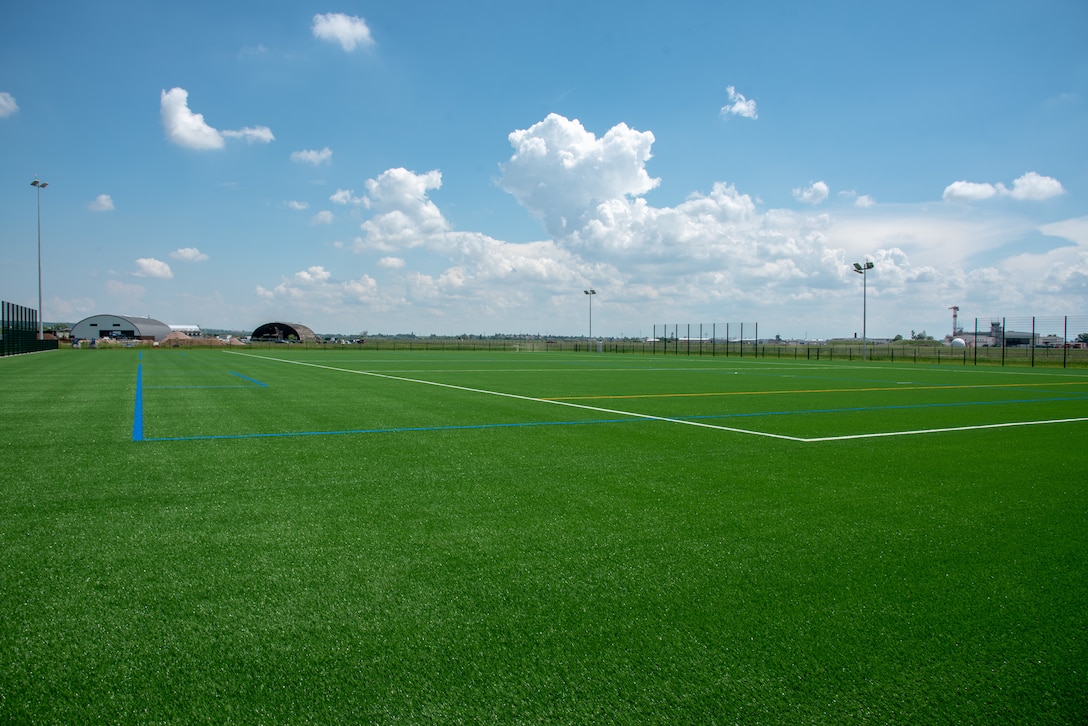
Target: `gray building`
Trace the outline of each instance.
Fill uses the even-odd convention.
[[[95,315],[84,319],[74,325],[70,334],[71,338],[87,339],[110,338],[124,340],[137,340],[160,341],[172,332],[170,326],[160,321],[150,318],[113,315]]]

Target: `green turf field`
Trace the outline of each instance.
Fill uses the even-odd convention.
[[[1088,719],[1088,371],[610,354],[304,351],[284,350],[70,350],[0,359],[4,406],[0,514],[0,721],[16,723],[987,723],[1080,723]]]

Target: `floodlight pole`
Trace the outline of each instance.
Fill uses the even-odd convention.
[[[593,296],[597,294],[595,289],[589,288],[591,289],[584,290],[584,294],[589,295],[589,339],[592,340],[592,302]]]
[[[853,263],[854,271],[863,276],[863,361],[867,360],[867,328],[867,271],[874,268],[874,263],[870,261],[865,261],[864,265],[860,263]]]
[[[42,310],[42,275],[41,252],[41,225],[40,202],[40,191],[48,186],[48,182],[41,182],[37,178],[30,184],[37,189],[37,246],[38,268],[38,332],[37,336],[38,340],[44,340]]]

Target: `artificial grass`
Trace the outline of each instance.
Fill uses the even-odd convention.
[[[137,360],[133,351],[60,352],[0,361],[0,373],[17,416],[5,416],[0,547],[7,565],[0,577],[0,718],[30,722],[782,722],[1076,722],[1088,712],[1085,683],[1086,521],[1084,478],[1068,465],[1083,448],[1084,423],[806,444],[656,422],[393,431],[371,434],[132,442],[131,427]],[[171,435],[320,430],[599,418],[600,414],[431,387],[256,360],[245,371],[226,353],[156,351],[143,355],[147,432]],[[607,356],[388,355],[349,360],[312,351],[299,360],[533,395],[688,392],[703,385],[690,363],[653,361],[674,370],[642,371]],[[793,433],[826,427],[856,431],[851,415],[826,416],[777,417]],[[717,409],[705,398],[639,402],[649,411],[707,415]],[[843,373],[812,366],[811,376],[898,378],[900,371],[858,366]],[[166,389],[154,385],[233,385],[231,370],[267,384],[263,387]],[[908,415],[932,424],[951,409],[918,409]],[[745,377],[707,366],[715,385]],[[775,381],[773,368],[756,366],[741,371]],[[1023,404],[1023,415],[1049,411],[1041,404]]]

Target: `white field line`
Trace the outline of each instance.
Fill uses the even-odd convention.
[[[298,361],[261,356],[233,351],[224,351],[231,354],[334,371],[433,386],[450,389],[540,403],[564,406],[584,410],[643,419],[660,421],[725,431],[793,441],[805,441],[800,438],[789,436],[722,426],[695,421],[664,417],[561,401],[468,387],[420,379],[336,367]]]
[[[703,422],[658,416],[574,403],[570,401],[541,398],[413,378],[331,366],[233,351],[224,351],[228,354],[352,374],[419,384],[539,403],[556,405],[608,414],[658,421],[804,443],[814,443],[860,439],[902,436],[1050,424],[1071,423],[1088,421],[1088,417],[1002,423],[890,432],[880,432],[824,437],[805,438],[711,424]]]
[[[883,432],[799,439],[796,440],[807,442],[823,442],[870,438],[902,436],[987,429],[1029,426],[1035,425],[1069,423],[1088,421],[1088,417],[1012,422],[952,427],[891,432]]]

